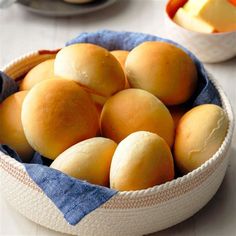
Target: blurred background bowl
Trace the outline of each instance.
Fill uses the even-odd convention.
[[[194,53],[202,62],[207,63],[215,63],[224,61],[236,56],[236,31],[220,33],[203,33],[191,31],[184,28],[180,26],[173,21],[173,18],[177,10],[185,4],[188,0],[168,0],[165,10],[165,19],[166,33],[166,37],[174,41],[175,41],[184,46]]]
[[[28,11],[34,13],[39,14],[44,16],[61,17],[73,16],[91,13],[105,8],[110,6],[111,5],[117,1],[115,0],[82,0],[78,1],[74,0],[64,0],[66,1],[60,0],[25,0],[0,0],[0,10],[2,7],[2,9],[10,7],[12,4],[17,3],[23,8]]]

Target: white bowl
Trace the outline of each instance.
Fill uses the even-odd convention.
[[[175,1],[177,0],[169,0],[166,6],[165,13],[165,17],[166,37],[182,45],[188,49],[196,55],[202,62],[209,63],[214,63],[221,62],[227,60],[236,56],[236,31],[221,33],[212,33],[210,34],[191,31],[186,29],[182,27],[177,24],[172,20],[173,14],[176,10],[172,8],[172,2],[175,2],[174,6],[177,8],[183,6],[184,2],[183,0]]]
[[[86,216],[77,225],[72,226],[67,223],[62,214],[53,203],[34,182],[27,173],[23,165],[6,155],[0,152],[0,191],[12,206],[23,215],[36,223],[56,231],[76,235],[142,235],[158,231],[172,226],[190,217],[198,211],[213,197],[220,185],[225,174],[229,159],[228,152],[232,138],[234,122],[233,117],[233,113],[229,102],[223,91],[213,79],[211,79],[213,83],[219,92],[222,102],[223,107],[229,120],[229,126],[227,134],[220,148],[207,162],[197,169],[184,176],[159,186],[156,186],[145,190],[120,192],[113,197],[104,204]],[[2,69],[2,70],[12,78],[16,80],[20,78],[33,67],[39,63],[47,59],[52,57],[55,52],[37,51],[17,59]]]

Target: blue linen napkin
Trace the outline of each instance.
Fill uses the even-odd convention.
[[[0,71],[0,103],[6,98],[14,93],[18,91],[18,86],[16,82],[12,79],[11,79],[4,73]]]
[[[85,181],[82,181],[69,176],[61,172],[44,165],[42,165],[43,163],[42,157],[36,152],[33,158],[30,163],[23,163],[25,167],[28,174],[34,181],[54,203],[57,207],[63,214],[68,223],[72,225],[76,225],[82,218],[95,209],[100,206],[112,197],[117,191],[104,187],[96,185],[91,184]],[[21,159],[17,153],[11,148],[6,145],[0,145],[0,151],[14,158],[18,161],[22,163]]]
[[[62,213],[69,224],[76,225],[83,217],[104,203],[117,193],[117,192],[111,189],[95,185],[73,178],[53,169],[50,168],[46,165],[50,165],[50,161],[36,152],[30,163],[22,163],[21,159],[15,151],[6,145],[0,145],[0,150],[23,164],[32,180],[37,184],[52,201]],[[130,50],[141,43],[147,41],[166,41],[178,46],[187,52],[195,62],[197,68],[199,81],[197,91],[189,102],[191,106],[194,106],[206,103],[221,105],[220,97],[218,92],[208,78],[208,76],[201,62],[191,53],[179,45],[169,40],[163,39],[156,36],[146,34],[129,32],[117,32],[106,30],[89,33],[83,33],[78,36],[67,43],[66,45],[83,42],[92,43],[99,45],[110,50],[120,49],[125,50]],[[0,101],[11,95],[12,93],[16,92],[18,87],[16,82],[8,77],[4,73],[0,72]]]
[[[100,206],[108,200],[118,192],[115,190],[100,186],[91,184],[85,181],[78,180],[63,173],[47,166],[51,164],[51,160],[47,159],[36,152],[35,153],[30,163],[23,163],[19,155],[10,147],[4,144],[0,144],[0,151],[10,156],[23,164],[26,170],[29,175],[33,180],[44,192],[53,202],[57,207],[63,214],[67,222],[72,225],[76,225],[83,217]],[[2,84],[0,92],[0,98],[5,98],[16,92],[18,87],[16,82],[8,77],[7,75],[0,71],[0,84]]]

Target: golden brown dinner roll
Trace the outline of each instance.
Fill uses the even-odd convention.
[[[155,133],[159,135],[166,140],[167,144],[171,146],[173,142],[174,130],[174,125],[173,120],[168,110],[165,106],[160,100],[150,93],[144,90],[138,89],[128,89],[121,91],[116,94],[108,99],[103,108],[100,119],[100,125],[101,131],[103,136],[110,138],[116,142],[120,142],[122,140],[127,136],[132,133],[136,131],[149,131]]]
[[[103,107],[104,106],[98,105],[100,104],[95,104],[96,107],[98,112],[99,117],[100,117]]]
[[[130,86],[136,88],[140,88],[148,91],[158,97],[161,101],[167,105],[175,105],[183,103],[191,97],[195,90],[197,82],[197,71],[194,63],[190,57],[181,49],[171,44],[164,42],[144,42],[132,50],[129,54],[126,61],[126,72]]]
[[[127,57],[129,53],[129,51],[123,50],[113,50],[115,51],[111,51],[111,53],[120,63],[123,69],[125,74],[126,74],[125,69],[125,64]],[[127,77],[125,77],[125,89],[126,89],[130,87],[128,81]]]
[[[130,51],[122,50],[114,50],[112,51],[111,52],[111,53],[119,62],[122,66],[124,68],[127,56],[128,56],[129,52]]]
[[[62,153],[55,159],[51,165],[51,167],[78,179],[85,180],[91,183],[105,186],[109,186],[109,176],[111,160],[117,145],[114,141],[101,137],[96,137],[89,139],[85,140],[71,147]]]
[[[101,96],[96,94],[94,94],[90,92],[85,89],[92,99],[93,101],[96,105],[97,106],[103,107],[103,106],[108,98],[108,97]]]
[[[54,79],[52,80],[46,80],[34,86],[29,92],[24,101],[22,111],[22,122],[26,137],[28,141],[34,149],[47,158],[54,159],[61,153],[71,146],[85,139],[90,138],[95,136],[98,130],[98,114],[96,108],[89,95],[75,82],[62,79]]]
[[[179,168],[183,174],[187,173],[197,168],[210,158],[212,157],[214,153],[218,150],[224,139],[228,128],[228,120],[226,115],[222,108],[216,105],[210,104],[205,104],[196,107],[187,112],[181,119],[177,127],[175,142],[174,147],[174,155],[176,163]]]
[[[103,48],[99,46],[91,44],[85,43],[81,43],[68,46],[60,50],[56,56],[54,68],[55,68],[55,74],[66,79],[75,81],[79,84],[90,93],[104,97],[105,100],[110,96],[118,91],[122,90],[125,85],[125,76],[122,68],[120,64],[116,59],[110,52]]]
[[[54,59],[49,59],[39,64],[31,69],[26,75],[22,81],[20,85],[20,90],[29,90],[36,84],[44,80],[54,78]]]
[[[27,93],[26,91],[22,91],[14,94],[10,96],[6,99],[0,104],[0,139],[2,144],[4,144],[8,145],[16,151],[20,156],[23,161],[26,162],[30,161],[34,152],[33,150],[27,141],[24,133],[21,120],[21,116],[22,104],[24,100]]]
[[[111,165],[110,176],[110,187],[114,189],[122,191],[146,189],[146,188],[161,184],[171,180],[174,178],[174,168],[172,155],[169,147],[165,141],[161,137],[156,134],[144,131],[139,131],[131,134],[122,141],[119,144],[114,154]]]

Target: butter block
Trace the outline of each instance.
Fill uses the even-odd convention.
[[[236,30],[236,6],[233,4],[228,0],[190,0],[184,5],[183,9],[191,15],[197,17],[202,20],[213,26],[216,30],[220,32],[224,32]]]
[[[175,15],[173,19],[174,22],[183,27],[186,29],[198,32],[209,33],[213,33],[215,30],[215,28],[211,25],[195,16],[190,15],[189,13],[182,8],[179,8]]]
[[[236,8],[236,0],[229,0],[231,4],[233,4]]]

